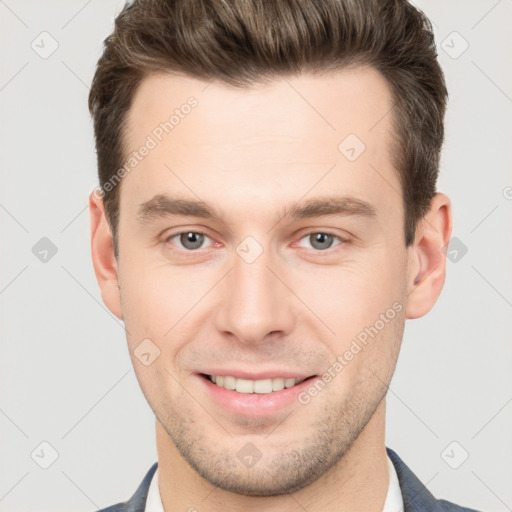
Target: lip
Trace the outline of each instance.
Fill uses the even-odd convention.
[[[297,395],[313,383],[318,376],[310,376],[300,383],[294,386],[282,390],[264,394],[252,393],[240,393],[233,390],[228,390],[215,384],[207,378],[200,374],[196,374],[197,379],[211,400],[229,412],[238,416],[255,417],[264,417],[272,415],[287,407],[294,403],[298,404]],[[226,372],[225,375],[232,375]]]

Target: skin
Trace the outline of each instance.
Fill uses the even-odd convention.
[[[176,74],[148,76],[138,89],[131,108],[126,139],[131,152],[141,146],[149,133],[192,95],[199,103],[120,183],[119,260],[114,257],[112,237],[102,201],[91,193],[90,204],[92,258],[103,300],[113,314],[124,321],[130,353],[138,381],[155,414],[160,493],[166,512],[195,508],[201,511],[327,511],[382,511],[389,479],[385,446],[385,395],[398,357],[405,321],[425,315],[435,304],[445,281],[446,258],[442,248],[450,241],[452,215],[449,197],[438,192],[425,218],[418,224],[414,246],[405,249],[400,181],[392,163],[391,95],[385,79],[374,69],[361,67],[320,76],[306,75],[275,79],[269,84],[241,90],[216,81],[209,83]],[[283,368],[321,376],[364,328],[373,324],[397,301],[403,308],[306,406],[296,402],[271,415],[257,419],[227,411],[211,400],[194,372],[212,365],[242,369]],[[207,202],[223,214],[223,221],[187,216],[170,216],[142,224],[137,219],[137,206],[161,193]],[[300,201],[336,195],[350,195],[371,203],[377,209],[375,218],[330,215],[291,220],[282,214]],[[357,134],[367,149],[352,163],[337,148],[349,133]],[[253,263],[247,263],[235,249],[250,234],[264,251]],[[146,337],[159,347],[160,356],[147,367],[133,353]],[[242,464],[236,454],[249,441],[263,454],[251,469]],[[200,249],[187,249],[176,233],[193,231],[207,234]],[[313,232],[334,234],[331,246],[321,251],[310,236]]]

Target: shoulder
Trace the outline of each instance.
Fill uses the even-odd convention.
[[[397,474],[404,504],[404,512],[478,512],[476,510],[457,505],[448,501],[447,500],[437,500],[393,450],[387,448],[387,452],[389,457],[393,463]]]
[[[444,500],[437,500],[439,512],[479,512],[477,510],[457,505],[451,502]]]
[[[144,512],[148,492],[152,478],[158,466],[158,462],[155,462],[148,471],[137,489],[129,500],[115,504],[97,511],[98,512]]]
[[[125,512],[130,509],[128,509],[128,502],[123,502],[108,507],[103,509],[101,509],[97,512]]]

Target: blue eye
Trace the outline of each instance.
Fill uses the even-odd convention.
[[[188,232],[184,232],[178,233],[167,238],[166,243],[178,237],[179,242],[184,249],[191,251],[201,248],[205,238],[209,238],[205,234],[197,232],[190,231]]]
[[[345,241],[341,237],[327,233],[321,232],[314,232],[304,236],[301,240],[307,239],[310,243],[312,248],[320,251],[324,251],[331,248],[333,244],[334,239],[339,239],[340,243]]]

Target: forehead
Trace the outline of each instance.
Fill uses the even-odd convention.
[[[388,120],[381,119],[389,110],[392,104],[391,94],[386,80],[377,70],[368,66],[360,66],[319,75],[307,74],[277,77],[268,83],[237,87],[216,80],[208,82],[177,73],[153,74],[143,79],[135,93],[128,117],[128,133],[130,137],[150,133],[156,125],[166,120],[193,96],[201,107],[193,110],[194,126],[197,137],[207,137],[212,140],[220,140],[233,127],[233,120],[241,138],[251,134],[283,134],[311,137],[311,124],[318,128],[318,138],[332,131],[335,141],[348,130],[354,130],[362,139],[369,138],[368,133],[378,124],[386,125]],[[179,131],[186,132],[186,123],[182,123]],[[307,123],[296,124],[291,122],[300,120]],[[212,125],[218,129],[212,132]],[[243,116],[250,115],[250,119]]]
[[[226,204],[236,205],[237,197],[253,198],[268,206],[283,200],[296,201],[309,190],[324,196],[335,188],[364,197],[385,208],[388,201],[396,201],[401,188],[392,161],[393,135],[391,123],[392,97],[386,80],[373,68],[359,67],[322,75],[303,74],[291,77],[279,77],[267,84],[240,88],[217,81],[208,82],[177,74],[150,75],[144,79],[136,92],[127,119],[125,140],[128,151],[126,159],[144,145],[151,147],[123,179],[121,202],[131,209],[134,196],[139,203],[162,193],[180,194],[212,202],[221,196]]]

